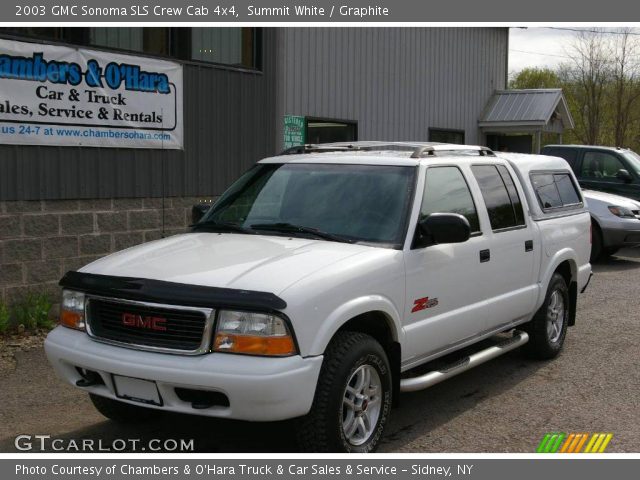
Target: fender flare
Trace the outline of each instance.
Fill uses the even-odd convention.
[[[402,328],[401,316],[394,304],[386,297],[379,295],[369,295],[367,296],[359,297],[342,304],[332,311],[323,323],[311,345],[309,355],[322,355],[330,341],[338,330],[350,320],[360,315],[372,312],[383,312],[393,336],[393,340],[402,344],[404,340],[404,331]]]
[[[568,261],[571,269],[571,281],[577,281],[578,273],[577,253],[572,249],[568,248],[564,248],[555,253],[548,262],[545,271],[541,272],[540,281],[541,288],[539,289],[538,298],[536,304],[536,309],[538,309],[542,304],[546,296],[548,286],[553,274],[558,268],[561,263]]]

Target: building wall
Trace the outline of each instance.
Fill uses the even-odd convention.
[[[493,91],[506,87],[507,28],[444,29],[370,28],[291,28],[263,30],[263,72],[246,72],[192,62],[184,64],[184,151],[129,149],[0,145],[0,301],[11,303],[30,291],[47,291],[54,300],[58,294],[57,281],[64,274],[108,253],[185,230],[191,219],[191,206],[201,198],[214,198],[258,159],[278,152],[282,145],[282,115],[288,114],[358,120],[359,139],[427,140],[429,127],[465,129],[467,143],[479,143],[476,120]],[[165,194],[164,231],[161,195]]]
[[[0,145],[0,200],[29,200],[139,198],[160,197],[164,191],[167,196],[186,197],[204,195],[219,195],[226,187],[259,158],[273,154],[276,150],[275,133],[276,35],[275,29],[265,29],[263,35],[263,72],[245,71],[192,62],[184,62],[184,150],[125,149],[107,148]]]
[[[465,130],[465,143],[483,143],[476,123],[492,92],[506,87],[508,36],[508,28],[288,28],[283,31],[279,47],[282,52],[282,80],[279,93],[283,99],[284,114],[323,117],[358,121],[358,140],[428,140],[428,128],[437,128]]]
[[[0,302],[12,303],[29,293],[44,292],[55,302],[59,294],[58,281],[68,270],[75,270],[103,256],[141,243],[184,232],[191,221],[192,205],[201,199],[194,197],[176,197],[165,199],[163,212],[161,198],[132,198],[81,200],[7,201],[0,202]]]

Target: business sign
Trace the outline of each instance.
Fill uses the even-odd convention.
[[[182,66],[174,62],[84,49],[5,40],[0,40],[0,142],[12,144],[174,149],[181,149],[183,144],[182,103]]]
[[[284,147],[285,149],[306,144],[305,143],[306,138],[305,125],[305,117],[301,116],[285,115],[284,118],[284,127],[283,131],[284,139]]]

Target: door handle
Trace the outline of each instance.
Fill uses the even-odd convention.
[[[484,249],[486,250],[481,250],[479,253],[480,263],[490,262],[490,250],[488,249]]]
[[[533,240],[526,240],[525,243],[525,252],[529,252],[533,250]]]

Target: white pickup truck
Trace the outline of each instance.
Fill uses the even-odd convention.
[[[590,279],[590,219],[574,175],[564,160],[546,156],[495,154],[487,148],[445,144],[361,142],[300,147],[259,162],[230,187],[190,232],[130,248],[64,275],[60,325],[48,335],[45,345],[48,358],[60,377],[86,391],[99,411],[117,421],[143,421],[162,411],[257,421],[297,418],[300,447],[311,451],[370,452],[377,446],[399,392],[423,389],[518,347],[540,360],[556,357],[563,345],[568,327],[574,324],[578,292],[584,291]],[[442,359],[463,348],[464,352],[443,366]]]

